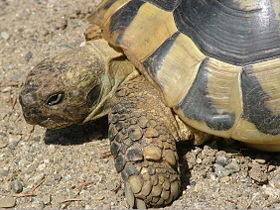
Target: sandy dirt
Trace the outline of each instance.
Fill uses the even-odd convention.
[[[24,121],[18,101],[18,94],[20,90],[20,85],[31,68],[42,59],[79,46],[84,40],[83,32],[87,27],[86,16],[96,9],[97,0],[0,0],[0,208],[11,207],[18,209],[28,208],[41,209],[61,208],[98,209],[114,209],[127,208],[123,187],[120,177],[115,171],[107,137],[107,123],[105,118],[84,126],[73,126],[69,128],[53,131],[38,127],[33,128]],[[205,145],[197,147],[184,142],[178,143],[178,147],[182,177],[182,195],[172,205],[164,208],[180,209],[184,208],[197,209],[248,209],[252,208],[265,209],[280,208],[280,170],[279,165],[280,155],[255,151],[247,148],[242,144],[231,140],[215,139]]]

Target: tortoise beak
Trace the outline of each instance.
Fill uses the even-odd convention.
[[[34,125],[39,124],[43,121],[47,119],[47,118],[43,116],[39,106],[40,105],[36,104],[36,98],[30,93],[25,93],[24,89],[19,96],[19,100],[22,107],[22,109],[23,115],[27,123],[30,124]]]

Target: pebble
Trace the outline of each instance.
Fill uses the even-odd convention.
[[[197,164],[201,164],[202,162],[203,161],[199,158],[197,158],[196,161]]]
[[[218,164],[222,166],[224,166],[228,164],[228,158],[226,156],[222,155],[218,155],[216,158],[216,164]]]
[[[57,30],[63,30],[67,27],[68,23],[66,19],[65,18],[61,18],[59,19],[54,22],[54,28]]]
[[[43,170],[46,168],[46,164],[44,163],[42,165],[41,163],[38,167],[38,170],[42,171]]]
[[[100,196],[95,196],[91,199],[94,200],[104,200],[105,197],[102,195],[98,195]]]
[[[230,181],[230,177],[229,176],[225,176],[221,178],[220,181],[221,182],[225,183]]]
[[[20,140],[19,137],[15,136],[13,136],[8,139],[9,143],[8,147],[12,150],[15,150]]]
[[[33,56],[33,54],[30,50],[29,52],[25,54],[24,58],[28,63],[30,61]]]
[[[34,200],[32,203],[32,208],[37,209],[42,209],[46,206],[45,205],[42,201]]]
[[[0,169],[0,176],[8,176],[9,174],[9,170],[2,169],[1,171]]]
[[[261,164],[265,164],[266,162],[266,160],[265,159],[257,158],[259,159],[255,159],[254,161]]]
[[[46,175],[43,173],[38,173],[37,175],[33,176],[33,178],[32,182],[34,183],[38,183],[45,178]]]
[[[233,161],[224,167],[229,170],[231,173],[232,175],[232,173],[240,171],[240,166],[237,162],[236,160],[231,160]]]
[[[12,197],[4,197],[6,198],[1,198],[0,201],[0,208],[10,208],[15,206],[16,204],[16,199]]]
[[[280,189],[280,176],[278,173],[277,175],[273,176],[271,180],[269,180],[269,183],[272,187]]]
[[[214,164],[214,171],[216,176],[218,177],[222,177],[230,175],[230,171],[224,167],[218,164]]]
[[[2,149],[6,147],[7,147],[8,143],[6,141],[0,140],[0,149]]]
[[[10,92],[12,89],[12,87],[6,87],[2,89],[1,92],[4,93]]]
[[[16,193],[21,193],[23,191],[23,187],[22,183],[18,180],[14,180],[11,185],[11,189]]]
[[[51,196],[48,194],[44,195],[43,195],[42,199],[41,199],[44,204],[46,205],[51,203]]]
[[[4,40],[8,40],[10,36],[8,33],[3,31],[3,32],[0,33],[0,35]]]
[[[261,183],[266,183],[268,181],[268,177],[266,173],[267,170],[259,165],[255,164],[253,164],[251,170],[250,169],[249,174],[250,178],[251,178],[257,182],[263,184]]]

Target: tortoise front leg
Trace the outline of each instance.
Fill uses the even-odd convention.
[[[111,143],[111,152],[115,159],[115,166],[118,173],[120,173],[125,183],[125,196],[130,207],[134,207],[141,208],[163,206],[168,204],[178,197],[180,190],[180,181],[178,160],[178,156],[176,150],[176,141],[178,138],[176,121],[170,109],[164,105],[162,96],[156,88],[141,75],[123,85],[117,90],[112,103],[111,112],[109,115],[109,136]]]

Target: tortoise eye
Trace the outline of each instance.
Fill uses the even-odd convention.
[[[46,104],[50,106],[56,105],[60,103],[63,99],[64,95],[64,93],[59,92],[61,93],[56,93],[48,97]]]

